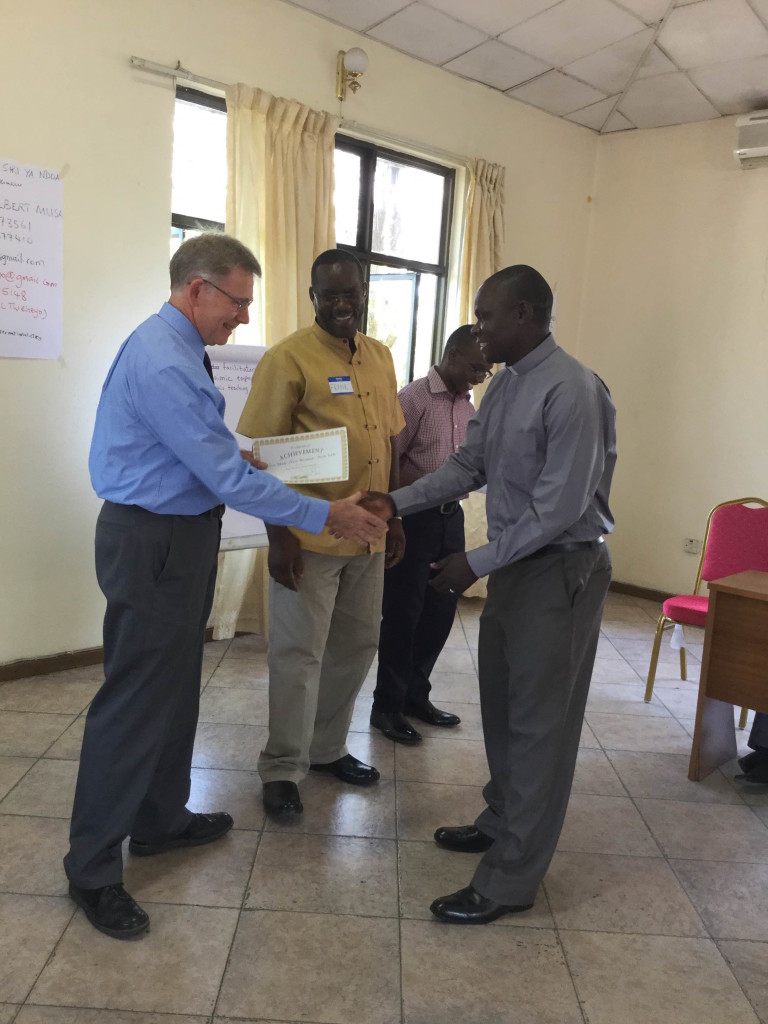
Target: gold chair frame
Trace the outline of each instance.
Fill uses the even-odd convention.
[[[748,497],[726,501],[718,504],[711,510],[708,517],[692,595],[698,595],[702,579],[702,571],[707,549],[712,520],[715,513],[722,508],[735,505],[754,504],[763,507],[768,507],[768,501],[755,497]],[[667,629],[679,624],[684,631],[684,624],[669,618],[662,613],[657,622],[645,694],[645,702],[651,702],[663,632]],[[687,680],[687,666],[686,647],[680,647],[680,671],[682,680]],[[743,729],[747,722],[748,708],[742,706],[739,722],[739,728]]]

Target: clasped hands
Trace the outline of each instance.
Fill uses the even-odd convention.
[[[461,594],[479,578],[470,567],[465,552],[457,552],[431,564],[431,568],[437,572],[430,581],[430,586],[440,594]],[[382,492],[365,492],[359,502],[361,506],[388,521],[391,532],[394,523],[402,530],[402,526],[399,519],[391,518],[397,515],[397,509],[390,495]]]
[[[360,505],[364,492],[359,491],[347,498],[330,502],[329,514],[325,524],[334,537],[354,540],[364,545],[377,542],[388,530],[386,520]],[[240,453],[242,459],[258,470],[267,470],[268,464],[256,458],[252,452],[241,448]],[[401,558],[404,551],[404,537],[401,551],[397,561]],[[390,540],[388,536],[387,545],[388,557],[390,550]]]
[[[331,503],[331,513],[326,524],[331,533],[338,538],[344,537],[360,540],[364,543],[373,543],[386,533],[386,546],[385,569],[392,568],[401,561],[405,551],[405,537],[401,521],[392,517],[396,514],[389,511],[391,502],[383,504],[378,500],[379,492],[374,492],[377,497],[372,500],[368,492],[359,491],[345,499]],[[365,518],[360,520],[360,532],[356,537],[345,531],[331,518],[335,506],[342,506],[347,515],[355,514]],[[382,495],[386,500],[388,495]]]

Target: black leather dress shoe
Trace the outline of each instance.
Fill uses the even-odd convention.
[[[93,889],[80,888],[70,881],[69,886],[69,895],[84,911],[87,918],[96,929],[112,937],[124,939],[135,937],[148,930],[150,921],[146,912],[134,901],[121,884],[115,884]]]
[[[351,784],[361,786],[371,785],[379,780],[380,774],[376,768],[363,763],[350,754],[329,763],[309,765],[312,771],[330,773],[342,781]]]
[[[744,774],[735,775],[736,780],[746,784],[762,786],[768,785],[768,760],[761,759],[752,763]]]
[[[409,704],[406,708],[406,714],[412,717],[415,717],[424,722],[431,725],[441,727],[453,727],[460,724],[460,718],[454,714],[443,711],[434,706],[430,701],[417,704]]]
[[[484,924],[489,923],[506,914],[523,912],[530,909],[533,904],[516,906],[500,904],[483,896],[470,885],[454,893],[437,899],[431,904],[430,909],[434,916],[444,922],[454,924]]]
[[[768,757],[763,751],[752,750],[743,757],[738,758],[738,764],[744,773],[748,774],[761,765],[768,764]]]
[[[234,823],[232,818],[226,811],[207,814],[201,813],[194,814],[187,827],[176,836],[154,842],[144,842],[131,838],[129,842],[129,851],[136,856],[150,856],[176,849],[202,845],[215,841],[232,829]]]
[[[267,782],[263,784],[263,805],[268,814],[277,818],[284,818],[300,814],[303,810],[298,788],[295,782],[284,780]]]
[[[495,840],[472,825],[455,827],[442,827],[436,830],[434,837],[436,843],[443,848],[459,852],[483,852],[489,849]]]
[[[383,712],[375,710],[371,710],[370,725],[378,729],[388,738],[404,744],[413,744],[421,742],[422,738],[421,734],[416,731],[401,712]]]

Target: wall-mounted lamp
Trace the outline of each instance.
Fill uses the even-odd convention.
[[[361,85],[359,80],[368,67],[368,56],[364,50],[358,47],[354,47],[347,51],[339,50],[337,57],[336,82],[336,94],[338,99],[342,101],[346,98],[346,91],[348,86],[352,93],[356,93]]]

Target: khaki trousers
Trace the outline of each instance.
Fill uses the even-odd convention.
[[[347,754],[346,739],[356,699],[376,654],[381,617],[384,563],[384,553],[340,557],[302,551],[304,574],[298,593],[269,580],[269,737],[259,759],[258,770],[263,782],[283,780],[298,782],[305,778],[311,763],[329,763]]]

